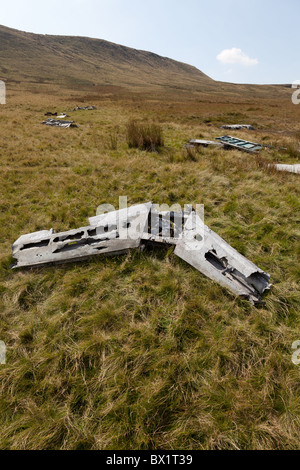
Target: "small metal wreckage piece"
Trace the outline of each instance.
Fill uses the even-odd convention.
[[[192,139],[189,141],[189,145],[187,147],[193,148],[191,147],[197,147],[201,146],[206,147],[212,146],[219,147],[224,147],[222,146],[224,145],[219,142],[207,140],[196,139]]]
[[[150,202],[96,216],[89,219],[89,226],[56,234],[52,229],[23,235],[13,243],[12,250],[13,257],[16,261],[12,268],[34,267],[80,261],[96,255],[117,255],[125,253],[132,249],[144,249],[147,245],[154,246],[175,246],[174,253],[212,280],[227,288],[236,295],[247,299],[254,305],[262,304],[262,294],[272,286],[269,282],[270,276],[250,261],[240,254],[220,237],[206,226],[192,206],[187,206],[184,211],[162,211]]]
[[[226,136],[216,138],[215,141],[195,139],[191,139],[186,147],[187,148],[196,148],[201,146],[206,147],[212,146],[221,148],[230,149],[236,148],[236,149],[245,151],[249,153],[255,153],[261,150],[265,146],[259,145],[261,144],[254,143],[226,135]]]
[[[80,110],[95,110],[97,109],[96,106],[88,106],[82,107],[76,106],[73,110],[73,112]]]
[[[264,148],[269,149],[273,149],[277,148],[277,150],[288,150],[284,147],[277,147],[270,145],[255,143],[234,137],[226,135],[221,137],[217,137],[215,141],[194,139],[191,139],[185,148],[196,148],[200,146],[206,147],[213,146],[217,146],[221,148],[227,149],[236,149],[244,151],[250,153],[257,153]],[[287,168],[281,171],[289,171]],[[292,172],[298,172],[296,167],[296,171],[290,171]],[[289,165],[282,165],[287,167]]]
[[[219,137],[215,139],[222,143],[225,149],[232,148],[244,151],[250,153],[256,153],[263,149],[263,146],[260,144],[251,142],[241,139],[226,135],[221,137]]]
[[[237,130],[247,129],[248,130],[255,130],[255,129],[252,125],[242,124],[238,124],[230,125],[224,124],[226,125],[222,125],[220,128],[224,129]]]
[[[270,164],[269,166],[270,168],[274,168],[279,171],[289,172],[292,173],[296,174],[300,174],[300,164],[290,164],[292,165],[286,164]]]
[[[78,127],[78,125],[73,121],[65,121],[54,119],[48,118],[47,120],[42,122],[42,124],[45,124],[46,126],[50,126],[67,128],[74,127]]]
[[[58,114],[57,119],[65,119],[67,117],[71,117],[69,116],[65,113],[63,113],[59,115]]]

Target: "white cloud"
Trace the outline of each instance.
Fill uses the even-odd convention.
[[[217,60],[218,60],[223,64],[238,64],[246,66],[253,66],[258,65],[258,59],[252,59],[239,48],[233,48],[231,49],[227,49],[223,50],[219,55],[218,53]]]

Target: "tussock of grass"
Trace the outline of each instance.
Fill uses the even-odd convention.
[[[299,367],[291,363],[292,343],[299,339],[299,269],[296,258],[299,241],[299,176],[266,170],[263,164],[281,158],[288,162],[289,156],[274,149],[261,153],[262,164],[251,154],[207,148],[191,158],[181,149],[188,140],[198,135],[214,138],[220,131],[200,123],[186,125],[190,114],[203,116],[208,104],[168,96],[164,104],[146,100],[101,100],[101,111],[75,115],[80,128],[74,130],[50,129],[40,125],[44,110],[65,108],[68,99],[78,100],[58,91],[56,97],[26,94],[9,97],[7,107],[0,107],[1,137],[0,210],[0,337],[7,345],[7,364],[0,367],[0,449],[295,449],[299,447]],[[270,274],[274,286],[266,298],[266,307],[258,310],[208,279],[168,251],[150,251],[113,258],[99,258],[84,263],[22,271],[11,271],[11,244],[21,234],[52,227],[59,231],[84,225],[100,203],[110,203],[118,207],[118,195],[127,195],[129,204],[151,200],[158,203],[204,203],[206,223],[229,243]],[[126,144],[126,125],[132,116],[162,123],[166,146],[158,153],[147,153]],[[270,118],[273,107],[260,101],[251,105],[253,118],[278,128],[285,125],[277,113],[277,123]],[[250,103],[234,105],[209,103],[210,114],[245,112]],[[117,148],[109,142],[115,126],[119,126]],[[280,147],[287,138],[270,134],[270,139]],[[260,141],[260,134],[253,132],[253,140]],[[286,128],[295,125],[292,118]]]
[[[131,120],[127,125],[126,129],[127,133],[127,141],[129,148],[137,148],[137,149],[155,152],[161,147],[164,146],[164,142],[162,130],[161,126],[154,123],[138,123],[137,121]]]
[[[293,143],[288,144],[287,153],[290,156],[288,157],[294,158],[298,160],[299,160],[300,156],[300,146],[298,141],[297,144]]]

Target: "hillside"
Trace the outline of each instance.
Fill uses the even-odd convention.
[[[0,78],[10,84],[10,88],[17,84],[23,89],[29,89],[30,85],[54,87],[58,85],[66,89],[88,90],[93,93],[108,91],[114,93],[132,91],[136,93],[153,92],[163,92],[159,99],[172,99],[172,93],[177,100],[178,93],[189,93],[213,96],[244,101],[253,98],[266,99],[284,99],[290,94],[290,90],[284,86],[242,85],[215,81],[193,66],[183,63],[149,52],[134,49],[103,40],[84,37],[42,35],[24,32],[13,29],[0,25]]]
[[[23,32],[0,26],[0,77],[11,82],[19,81],[45,83],[53,83],[69,85],[79,84],[86,85],[110,85],[130,87],[138,87],[167,86],[191,88],[200,88],[201,84],[212,85],[214,81],[194,67],[149,52],[137,50],[102,40],[83,37],[74,37],[41,35]]]

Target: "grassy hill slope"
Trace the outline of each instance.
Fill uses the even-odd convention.
[[[0,79],[7,81],[8,86],[13,87],[18,83],[24,89],[34,84],[36,87],[51,86],[52,91],[57,85],[67,88],[88,89],[92,92],[107,92],[118,94],[122,90],[126,92],[131,91],[142,94],[148,92],[161,93],[160,99],[173,99],[172,93],[177,98],[178,93],[193,92],[194,97],[208,93],[221,99],[225,96],[230,99],[238,99],[244,101],[248,99],[258,98],[263,99],[267,98],[278,99],[288,95],[289,91],[285,86],[265,86],[232,84],[215,81],[193,66],[186,64],[145,51],[141,51],[99,39],[76,37],[43,35],[24,32],[9,28],[0,25]]]
[[[184,83],[186,88],[195,87],[200,87],[202,83],[211,84],[212,80],[194,67],[149,52],[137,50],[102,40],[82,37],[71,37],[31,34],[0,26],[0,75],[9,81],[34,81],[43,83],[89,85],[112,85],[129,87],[180,86]]]

